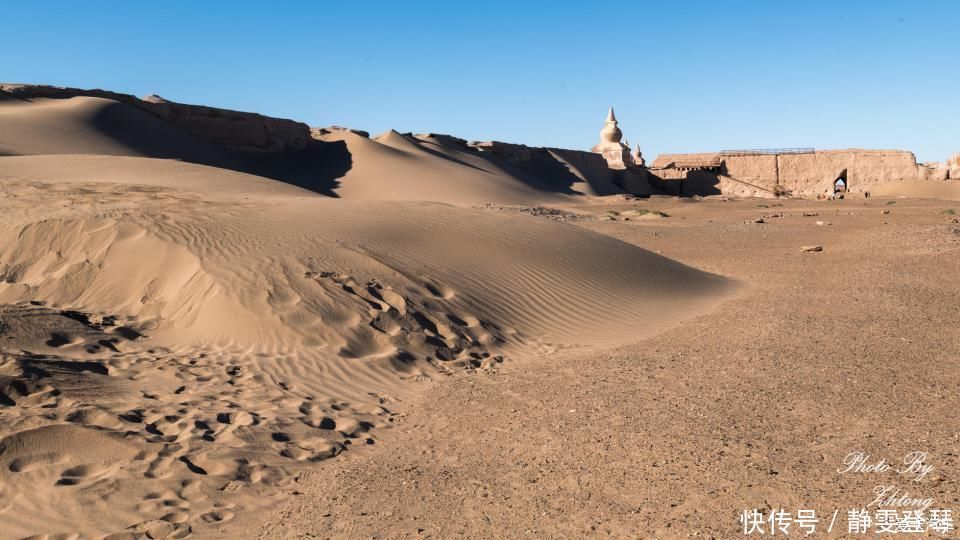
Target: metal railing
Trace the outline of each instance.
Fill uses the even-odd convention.
[[[724,156],[736,156],[759,155],[795,154],[806,154],[815,152],[814,148],[774,148],[770,149],[752,149],[724,150],[719,153]]]

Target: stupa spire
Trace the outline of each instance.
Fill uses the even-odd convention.
[[[630,153],[630,146],[624,142],[622,142],[623,134],[618,125],[618,124],[613,106],[609,107],[603,127],[600,132],[600,142],[592,148],[592,151],[602,155],[607,162],[609,168],[614,169],[623,169],[634,166],[635,161]]]
[[[601,145],[620,148],[620,142],[622,137],[622,133],[618,126],[613,107],[610,107],[606,120],[600,134]]]

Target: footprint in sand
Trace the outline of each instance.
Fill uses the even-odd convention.
[[[335,456],[345,449],[341,443],[321,437],[285,432],[274,432],[271,437],[281,456],[299,461],[307,460],[318,461]]]
[[[176,494],[180,499],[191,502],[196,502],[206,500],[208,497],[204,490],[203,482],[191,479],[182,481],[181,487]]]
[[[480,326],[480,322],[478,318],[470,315],[462,314],[447,313],[446,316],[448,320],[456,326],[467,328],[474,328]]]
[[[179,460],[186,465],[191,472],[202,475],[224,475],[231,471],[232,467],[227,463],[220,459],[214,458],[208,453],[195,453],[179,457]]]
[[[47,339],[46,345],[53,348],[59,348],[78,344],[83,342],[83,338],[65,333],[55,332],[51,334],[49,341]]]
[[[173,511],[186,512],[190,511],[190,502],[181,499],[178,495],[171,490],[165,490],[158,492],[152,492],[145,495],[142,501],[136,505],[136,511],[142,515],[146,514],[153,515],[161,513],[168,513]]]
[[[61,472],[61,476],[57,481],[55,485],[60,486],[75,486],[93,483],[112,476],[117,471],[118,467],[107,467],[102,465],[90,464],[84,464],[71,467]]]
[[[425,282],[424,286],[430,294],[437,298],[444,299],[452,299],[455,295],[455,291],[447,287],[431,282]]]
[[[223,523],[232,520],[236,515],[234,512],[228,509],[217,509],[201,515],[200,519],[207,523]]]
[[[174,523],[170,521],[154,519],[142,522],[127,529],[131,532],[145,534],[148,538],[155,539],[176,539],[189,537],[192,532],[191,527],[186,523]],[[173,515],[168,517],[175,519],[180,516]],[[132,535],[137,538],[140,535]],[[129,537],[130,535],[124,536]]]

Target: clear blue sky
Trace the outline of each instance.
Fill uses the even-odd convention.
[[[467,138],[586,149],[594,144],[608,105],[614,105],[627,140],[639,143],[649,159],[658,153],[785,146],[895,148],[914,150],[920,160],[941,160],[960,150],[960,1],[870,1],[616,2],[384,1],[194,2],[166,0],[158,2],[48,1],[3,2],[0,19],[0,80],[110,89],[140,95],[155,93],[176,101],[254,111],[320,125],[339,124],[376,132],[387,130],[448,133]]]

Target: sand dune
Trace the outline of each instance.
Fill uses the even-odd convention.
[[[1,288],[11,302],[21,295],[58,304],[103,302],[95,307],[143,316],[143,287],[150,286],[175,309],[193,312],[194,304],[179,306],[173,299],[192,280],[227,280],[218,290],[291,289],[301,298],[313,294],[299,282],[307,272],[343,272],[348,258],[358,279],[390,277],[411,288],[432,281],[443,287],[475,296],[471,301],[484,315],[551,339],[571,331],[549,312],[582,312],[592,304],[607,306],[610,314],[588,312],[581,326],[631,331],[648,319],[643,308],[651,305],[664,312],[684,297],[696,298],[717,281],[653,254],[574,228],[545,221],[432,204],[331,200],[249,175],[169,161],[82,156],[3,157],[0,170],[14,204],[55,192],[66,203],[61,210],[34,209],[41,221],[24,225],[21,210],[14,223],[4,224],[7,236],[2,255],[9,280]],[[97,287],[98,275],[113,271],[123,275],[129,291],[118,295]],[[249,271],[269,260],[283,278]],[[262,313],[271,306],[237,297],[252,313]],[[25,249],[20,244],[53,247],[57,255]],[[78,212],[74,207],[95,194],[99,202]],[[642,307],[621,298],[632,292],[643,298]],[[70,180],[58,180],[51,167],[67,171]],[[65,287],[75,275],[90,282]],[[310,259],[329,262],[314,268],[305,263]],[[93,182],[96,168],[111,171]],[[120,276],[107,276],[103,280],[113,284]],[[552,324],[532,325],[542,318]],[[43,185],[40,176],[56,185]],[[161,290],[170,281],[170,291]]]
[[[441,373],[496,368],[500,362],[568,347],[635,339],[709,308],[732,290],[729,282],[635,247],[579,228],[539,218],[422,202],[337,200],[252,175],[175,161],[117,156],[49,155],[0,158],[0,299],[4,345],[0,367],[0,413],[2,417],[0,527],[14,535],[79,531],[97,535],[124,530],[171,534],[217,529],[240,511],[256,508],[318,462],[362,442],[376,442],[378,429],[391,425],[392,406]],[[359,143],[378,155],[418,152],[393,135],[386,145],[369,139]]]
[[[352,167],[340,181],[340,187],[335,190],[337,196],[347,199],[390,200],[429,200],[460,204],[479,204],[491,202],[510,204],[528,204],[557,202],[569,197],[545,189],[508,171],[474,151],[461,151],[440,144],[435,140],[425,140],[391,131],[371,139],[346,131],[337,131],[322,137],[327,141],[344,141],[352,158]]]

